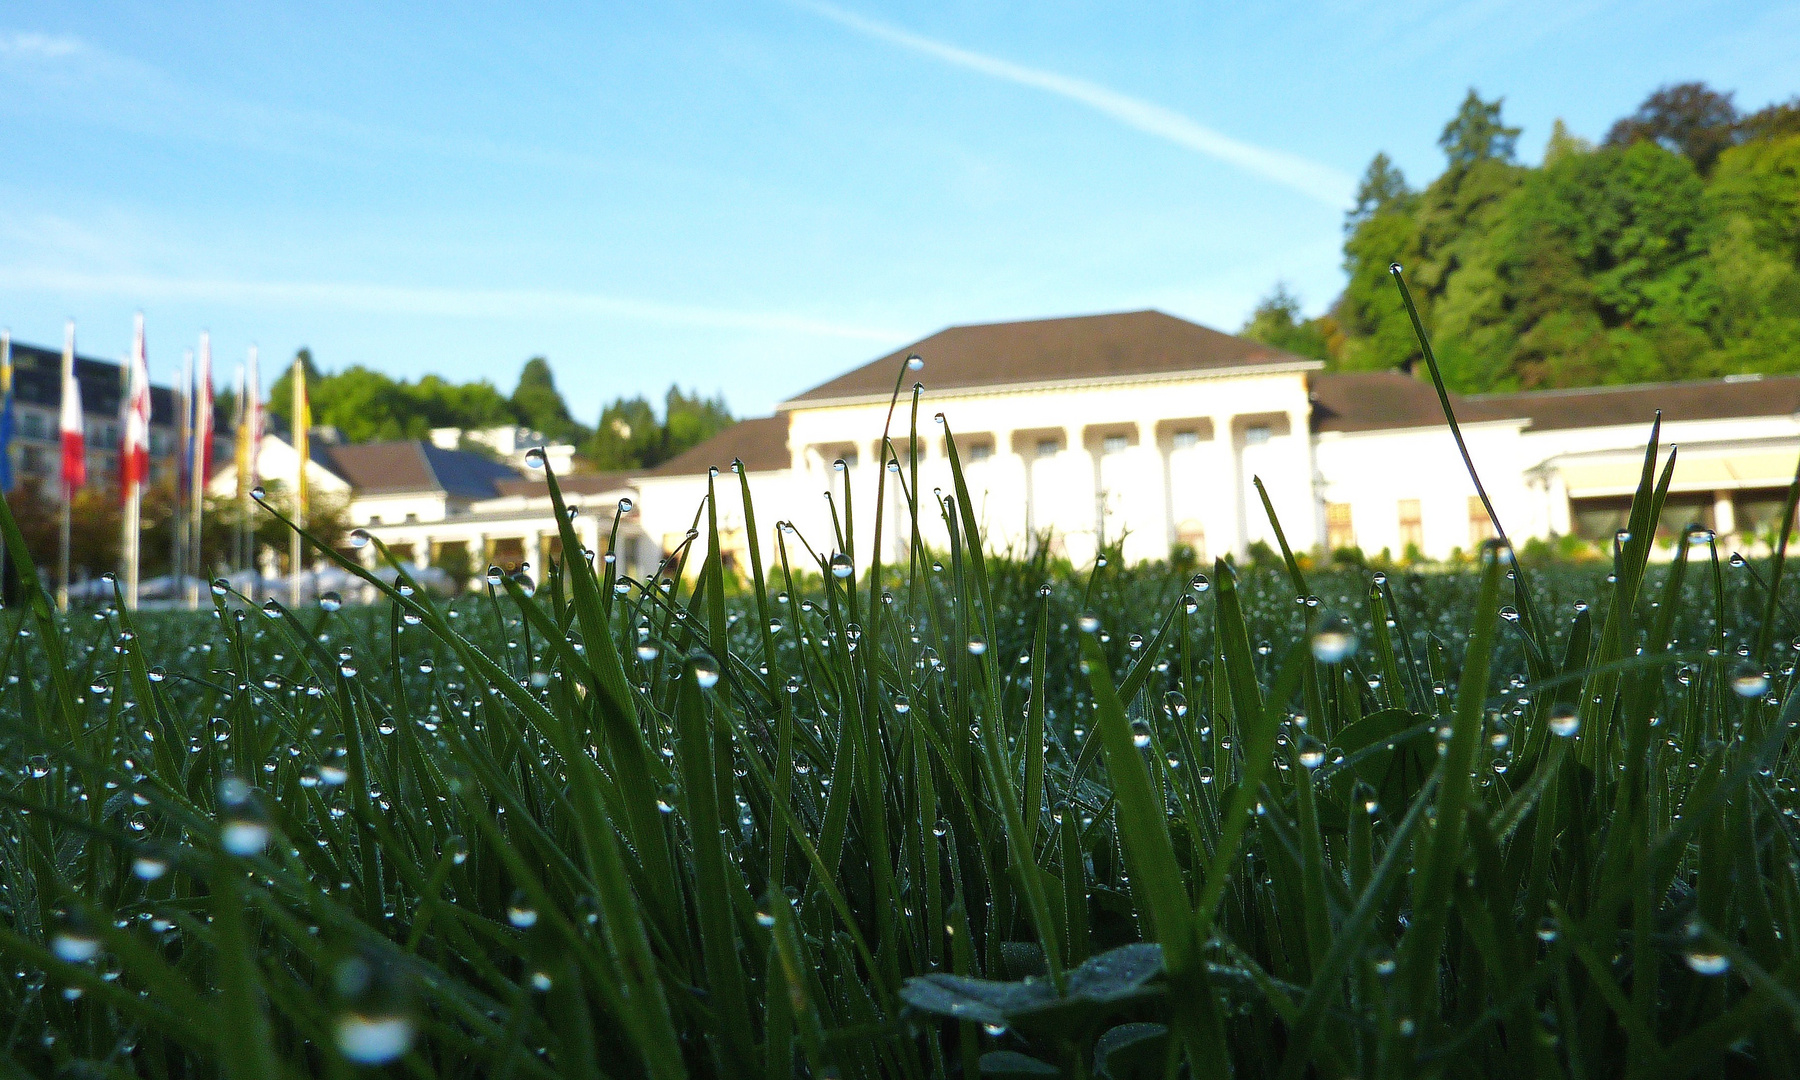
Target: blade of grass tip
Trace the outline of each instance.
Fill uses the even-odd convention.
[[[1480,479],[1454,413],[1445,381],[1430,341],[1404,278],[1401,263],[1390,263],[1390,273],[1400,293],[1449,428],[1473,485],[1498,539],[1510,543],[1509,538]],[[1523,568],[1515,565],[1513,571],[1520,586],[1517,592],[1529,603],[1533,603],[1531,591],[1524,587],[1526,575]],[[1539,621],[1533,616],[1533,625]]]
[[[598,699],[608,746],[616,766],[612,779],[625,790],[629,836],[654,887],[659,889],[654,903],[666,926],[676,925],[681,905],[674,891],[675,864],[660,811],[656,807],[658,795],[634,697],[602,606],[595,571],[587,561],[552,468],[546,460],[543,469],[563,549],[570,586],[589,662],[599,675],[606,692]]]
[[[1483,547],[1483,570],[1478,599],[1458,689],[1447,751],[1439,760],[1440,780],[1435,830],[1421,851],[1413,891],[1413,921],[1402,942],[1402,959],[1410,1005],[1418,1022],[1426,1023],[1435,1018],[1440,954],[1447,930],[1453,880],[1463,853],[1464,815],[1473,796],[1472,772],[1482,733],[1490,669],[1498,625],[1499,585],[1504,559],[1511,551],[1500,541],[1487,541]]]
[[[1790,535],[1793,531],[1797,509],[1800,504],[1800,462],[1797,462],[1795,476],[1789,487],[1782,514],[1779,520],[1775,551],[1770,566],[1770,577],[1767,587],[1767,597],[1758,634],[1756,656],[1760,659],[1767,657],[1771,635],[1774,631],[1775,617],[1779,600],[1779,591]]]
[[[38,638],[45,655],[52,693],[72,745],[85,755],[91,752],[83,735],[82,711],[77,706],[74,688],[69,678],[70,667],[64,654],[63,634],[48,592],[44,589],[22,533],[7,501],[0,497],[0,542],[13,561],[15,573],[24,590],[24,605],[39,627]]]
[[[1025,817],[1004,748],[997,647],[982,647],[975,656],[984,678],[988,706],[979,728],[990,782],[1000,804],[1011,861],[1045,954],[1049,974],[1059,993],[1064,990],[1062,955],[1043,875],[1039,872],[1034,847],[1035,823],[1028,832]],[[981,602],[979,630],[984,646],[995,645],[992,593],[986,572],[982,537],[969,500],[966,480],[950,426],[940,413],[962,527],[962,543],[973,584]],[[967,611],[968,583],[960,580],[955,585],[963,595],[963,610]]]
[[[1094,722],[1103,744],[1108,772],[1112,780],[1119,833],[1134,869],[1133,889],[1147,901],[1153,934],[1162,948],[1164,966],[1171,985],[1174,1020],[1197,1072],[1202,1062],[1227,1061],[1225,1035],[1216,994],[1207,979],[1193,913],[1162,805],[1111,677],[1107,659],[1098,641],[1099,624],[1084,622],[1080,641],[1081,663],[1096,703]]]
[[[1030,668],[1031,685],[1028,690],[1025,730],[1023,734],[1025,762],[1024,804],[1029,846],[1035,851],[1044,813],[1044,787],[1047,674],[1045,662],[1050,611],[1048,594],[1039,598],[1039,619],[1033,638]]]
[[[549,740],[573,776],[580,774],[584,779],[570,784],[576,832],[600,899],[602,926],[629,986],[638,1029],[644,1033],[637,1046],[651,1075],[667,1080],[687,1075],[638,902],[633,892],[616,830],[596,792],[602,779],[593,758],[569,742],[570,729],[488,657],[453,630],[433,606],[423,606],[356,562],[299,527],[266,503],[263,508],[307,540],[323,556],[421,617],[421,625],[453,651],[461,662],[530,721]],[[600,639],[610,649],[611,638]],[[673,889],[672,877],[664,885]]]
[[[1282,1080],[1301,1080],[1312,1057],[1312,1047],[1351,963],[1362,954],[1386,904],[1388,894],[1403,874],[1411,872],[1411,836],[1424,817],[1435,789],[1435,775],[1424,785],[1391,837],[1382,858],[1354,908],[1333,939],[1331,949],[1319,965],[1292,1030],[1278,1077]]]
[[[264,1080],[287,1072],[278,1065],[251,937],[246,925],[241,866],[228,858],[217,865],[211,881],[215,969],[222,1013],[217,1034],[217,1049],[223,1074],[232,1080]]]
[[[699,684],[704,665],[696,658],[686,663],[677,713],[677,757],[682,776],[682,800],[688,825],[695,882],[693,900],[706,966],[708,991],[720,1038],[713,1044],[720,1068],[727,1075],[746,1075],[756,1058],[749,1011],[749,1000],[739,956],[739,941],[731,900],[730,864],[724,841],[732,827],[717,799],[711,729]],[[716,551],[707,560],[716,564]]]

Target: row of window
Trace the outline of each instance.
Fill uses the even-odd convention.
[[[45,413],[31,410],[20,410],[16,413],[17,425],[16,431],[19,439],[52,440],[60,437],[54,418]],[[88,420],[85,424],[85,435],[90,441],[101,444],[111,444],[121,439],[121,430],[117,422]],[[163,455],[171,452],[175,439],[174,433],[153,427],[150,434],[150,450],[153,455]]]
[[[971,462],[987,461],[995,454],[993,442],[974,442],[961,450],[961,456]],[[1195,448],[1200,442],[1198,430],[1177,430],[1170,435],[1171,448],[1177,450]],[[1130,436],[1122,434],[1104,436],[1101,442],[1101,453],[1111,455],[1125,451],[1131,444]],[[1035,456],[1040,459],[1053,457],[1064,449],[1063,439],[1051,437],[1038,440],[1035,446]],[[1253,426],[1245,430],[1245,444],[1258,445],[1268,442],[1272,435],[1272,429],[1267,426]],[[859,461],[859,454],[853,447],[839,455],[848,467],[856,467]]]
[[[1326,503],[1327,549],[1334,550],[1358,548],[1351,504],[1340,502]],[[1398,546],[1402,552],[1415,547],[1423,550],[1424,538],[1421,499],[1397,500]],[[1491,520],[1480,497],[1470,496],[1467,501],[1468,546],[1472,549],[1495,536]]]

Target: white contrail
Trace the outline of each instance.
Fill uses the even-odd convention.
[[[904,338],[904,333],[890,329],[844,324],[782,313],[711,307],[562,290],[442,288],[330,282],[279,282],[181,278],[125,273],[93,274],[0,266],[0,287],[22,290],[107,294],[141,299],[158,298],[299,306],[319,306],[376,313],[489,318],[549,315],[591,315],[662,324],[776,332],[887,343]]]
[[[795,5],[865,35],[991,77],[1047,92],[1089,107],[1132,128],[1252,172],[1332,206],[1341,208],[1352,199],[1354,178],[1333,167],[1292,154],[1249,144],[1211,129],[1174,110],[1121,93],[1089,81],[1029,67],[954,46],[814,0],[791,0]]]

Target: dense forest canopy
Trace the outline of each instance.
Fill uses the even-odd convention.
[[[1349,371],[1408,365],[1419,355],[1415,335],[1387,273],[1391,262],[1403,264],[1452,389],[1470,393],[1800,371],[1800,98],[1744,115],[1727,94],[1692,82],[1658,89],[1631,115],[1618,120],[1597,147],[1556,123],[1539,166],[1515,160],[1520,129],[1506,125],[1501,100],[1485,101],[1472,89],[1439,138],[1447,168],[1419,191],[1383,153],[1370,162],[1345,225],[1346,289],[1322,317],[1302,319],[1299,301],[1281,285],[1257,307],[1243,333]]]
[[[412,383],[357,364],[328,374],[319,370],[309,350],[301,349],[296,358],[307,372],[308,401],[314,425],[334,427],[352,442],[424,438],[435,427],[477,429],[516,424],[541,432],[550,440],[574,444],[590,465],[603,470],[653,467],[729,427],[734,419],[722,395],[709,398],[673,385],[665,394],[661,416],[643,396],[615,399],[603,408],[596,428],[576,421],[556,386],[548,359],[538,356],[528,360],[510,397],[486,379],[457,384],[430,374]],[[285,426],[291,421],[293,398],[291,365],[270,388],[267,410]]]

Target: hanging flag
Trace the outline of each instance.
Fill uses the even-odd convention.
[[[190,468],[196,470],[194,476],[195,491],[200,492],[212,468],[214,425],[214,408],[210,335],[203,332],[201,336],[198,364],[194,374],[191,397],[193,410],[193,421],[190,429],[196,450],[190,460]]]
[[[63,362],[61,404],[59,427],[61,446],[61,478],[63,498],[68,502],[86,483],[85,443],[80,389],[75,372],[75,333],[72,319],[66,328]]]
[[[263,478],[263,374],[257,362],[256,346],[250,346],[250,368],[245,376],[245,395],[243,399],[243,412],[247,426],[247,460],[252,485]]]
[[[10,454],[15,424],[13,381],[13,368],[11,356],[10,331],[0,331],[0,493],[9,493],[16,487]]]
[[[302,524],[306,523],[308,496],[307,464],[310,456],[309,435],[311,420],[304,365],[301,359],[297,357],[294,364],[292,383],[293,389],[293,413],[294,447],[298,460],[296,484],[298,521]]]
[[[121,494],[128,498],[138,493],[149,482],[149,439],[151,416],[151,397],[147,365],[143,317],[140,313],[135,320],[132,353],[126,379],[126,394],[123,411],[123,431],[119,463],[119,480]]]

